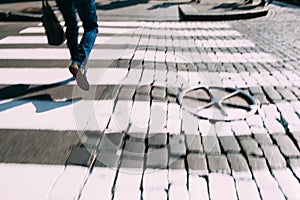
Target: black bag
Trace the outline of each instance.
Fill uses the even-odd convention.
[[[57,46],[63,44],[66,39],[65,37],[65,33],[62,27],[47,0],[42,0],[42,7],[43,13],[42,20],[45,31],[49,45],[53,45]]]

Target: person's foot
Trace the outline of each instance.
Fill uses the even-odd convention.
[[[82,68],[84,67],[80,67],[76,64],[74,63],[69,66],[69,70],[75,79],[79,87],[84,90],[87,91],[89,90],[89,85],[88,81],[86,77],[86,69]]]

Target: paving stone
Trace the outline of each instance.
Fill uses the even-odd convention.
[[[197,176],[191,175],[189,175],[189,190],[190,200],[194,200],[199,199],[200,196],[201,198],[201,200],[209,200],[208,185],[208,184],[205,178]]]
[[[288,161],[291,168],[291,169],[295,175],[299,180],[300,176],[300,158],[290,158]]]
[[[108,134],[104,134],[100,142],[98,149],[101,152],[111,153],[115,153],[121,149],[124,142],[124,134],[122,133],[110,133]]]
[[[280,113],[279,113],[275,104],[269,104],[267,105],[263,105],[262,104],[261,109],[263,112],[262,117],[263,119],[267,118],[278,119],[280,118]]]
[[[252,95],[257,94],[263,95],[264,93],[261,87],[249,87],[249,89]]]
[[[208,166],[210,171],[213,172],[221,172],[230,174],[231,170],[228,163],[227,159],[225,155],[209,155],[207,156],[208,162]]]
[[[246,119],[247,124],[251,127],[263,127],[263,123],[262,119],[260,115],[254,115],[250,116],[247,118]]]
[[[182,158],[170,157],[169,160],[169,169],[185,169],[185,160]]]
[[[163,169],[167,168],[168,164],[168,151],[167,147],[162,147],[164,148],[157,149],[153,148],[149,148],[147,154],[147,160],[146,164],[147,168],[162,169]]]
[[[259,192],[255,183],[253,180],[237,180],[235,181],[237,193],[239,199],[244,199],[259,200],[261,199],[259,193]]]
[[[246,138],[248,139],[241,139],[239,140],[242,148],[247,155],[262,156],[263,156],[263,152],[262,151],[258,145],[258,144],[255,139],[250,138]]]
[[[184,134],[189,135],[197,135],[199,134],[198,127],[198,119],[190,113],[185,110],[183,110],[182,113],[182,126],[181,128],[183,132],[184,130]]]
[[[267,99],[265,95],[261,94],[255,94],[254,97],[256,99],[260,102],[258,103],[265,104],[269,104],[270,103],[268,99]]]
[[[266,189],[271,190],[279,190],[277,181],[276,180],[271,174],[269,170],[267,169],[263,170],[253,170],[253,176],[255,181],[257,185],[260,190]]]
[[[277,189],[271,189],[273,190],[268,189],[264,189],[260,190],[260,193],[263,200],[286,200],[286,199],[282,193],[279,188],[275,188]]]
[[[274,87],[267,86],[269,87],[263,87],[263,89],[268,97],[272,102],[276,102],[282,100],[282,98],[280,94],[279,94],[277,90],[276,91]]]
[[[143,192],[143,200],[148,200],[157,199],[166,200],[168,199],[168,195],[165,189],[161,188],[162,189],[144,189]]]
[[[129,153],[137,154],[142,155],[144,154],[145,150],[145,143],[143,142],[138,142],[127,140],[125,143],[125,145],[123,149],[123,155],[124,153],[124,152]]]
[[[296,158],[290,158],[288,159],[289,161],[290,166],[294,168],[300,167],[300,158],[298,157]]]
[[[198,119],[198,124],[199,130],[201,134],[203,137],[210,136],[215,136],[216,134],[216,130],[213,124],[211,123],[207,120]]]
[[[261,145],[272,145],[273,143],[273,142],[269,134],[254,134],[254,137],[257,142]]]
[[[292,91],[298,98],[299,100],[300,93],[300,89],[296,87],[292,87],[291,89]]]
[[[248,157],[249,165],[252,170],[264,170],[268,169],[268,168],[265,158],[257,157],[249,155]]]
[[[147,95],[137,94],[134,96],[134,100],[137,101],[143,101],[150,102],[151,100],[151,99],[150,95]]]
[[[217,136],[222,137],[234,137],[234,134],[231,127],[231,123],[225,122],[216,122],[215,125],[215,129]]]
[[[124,196],[126,196],[126,198],[131,199],[141,199],[141,191],[138,189],[132,189],[131,188],[129,193],[128,191],[129,189],[125,188],[127,189],[115,189],[114,192],[114,198],[112,199],[116,200],[120,200],[124,199]]]
[[[141,86],[137,86],[136,93],[137,94],[149,96],[151,91],[151,86],[147,85],[143,85]]]
[[[144,162],[144,158],[140,156],[136,156],[136,157],[131,156],[130,158],[122,158],[122,163],[121,161],[120,169],[130,169],[143,170]]]
[[[184,135],[170,135],[169,138],[169,142],[170,156],[182,156],[186,155],[186,152],[185,139]]]
[[[74,166],[68,166],[57,178],[54,183],[49,189],[51,188],[51,192],[48,197],[50,199],[74,199],[74,197],[77,197],[78,193],[81,189],[82,187],[82,183],[84,182],[88,172],[88,168],[84,167]],[[65,186],[67,185],[68,187]]]
[[[156,88],[152,88],[151,93],[151,97],[154,99],[160,100],[164,100],[166,97],[166,90],[165,88],[161,88],[155,87]]]
[[[266,130],[264,127],[251,127],[250,129],[252,133],[252,135],[255,135],[268,134],[267,128]]]
[[[94,148],[101,141],[102,137],[103,133],[102,135],[99,131],[85,131],[84,134],[81,139],[82,144],[86,147],[90,149]]]
[[[157,190],[159,191],[164,190],[165,192],[168,188],[169,183],[168,178],[168,170],[164,169],[151,169],[147,168],[144,173],[142,186],[144,191],[153,191]]]
[[[274,170],[272,171],[274,175],[278,182],[279,186],[282,190],[287,199],[300,199],[300,195],[299,190],[300,192],[300,186],[299,182],[295,177],[290,170],[291,169],[282,169],[280,170]]]
[[[179,134],[181,131],[181,121],[178,117],[178,119],[174,119],[168,118],[167,122],[167,126],[166,133],[175,134]]]
[[[115,198],[118,199],[124,199],[124,195],[125,195],[127,199],[127,195],[126,192],[131,191],[129,192],[133,194],[129,194],[128,198],[133,199],[135,199],[141,195],[140,187],[142,179],[142,173],[136,173],[136,172],[131,170],[127,171],[119,170],[118,177],[117,175],[116,181],[114,187],[114,200]],[[123,198],[122,197],[123,194]]]
[[[226,199],[237,200],[237,196],[235,186],[234,181],[232,177],[226,174],[212,173],[210,173],[208,178],[209,184],[209,189],[210,199],[213,200],[222,200]],[[222,188],[222,192],[220,192],[220,188]]]
[[[222,147],[223,151],[227,153],[231,153],[236,152],[236,153],[241,151],[241,149],[235,137],[221,137],[219,138],[221,145],[221,149]]]
[[[285,132],[286,132],[284,128],[280,122],[273,118],[266,118],[265,120],[264,118],[264,123],[266,127],[266,128],[270,134],[285,134]]]
[[[291,134],[291,136],[296,142],[297,140],[298,146],[299,148],[300,145],[300,131],[296,130],[298,131],[290,130],[289,130]]]
[[[135,142],[144,143],[145,145],[145,141],[148,136],[146,132],[131,132],[132,129],[129,129],[128,133],[125,135],[130,138],[127,138],[127,140],[131,142]]]
[[[286,88],[277,88],[277,90],[285,100],[292,101],[298,100],[298,99],[293,93],[290,89]]]
[[[79,147],[77,147],[72,149],[71,153],[66,163],[68,165],[76,165],[85,166],[89,166],[90,162],[91,152],[94,150],[90,149],[90,150],[86,148],[83,146]]]
[[[149,146],[160,147],[165,146],[167,144],[167,140],[168,136],[167,134],[157,133],[159,134],[150,134],[148,138],[148,144]]]
[[[284,102],[280,102],[276,103],[276,105],[278,109],[281,113],[295,113],[295,111],[292,104],[288,102],[282,101]]]
[[[152,136],[157,133],[166,133],[166,129],[167,117],[166,113],[167,111],[167,102],[152,101],[151,105],[150,114],[150,122],[148,126],[150,126],[148,131],[150,135],[151,136]],[[146,129],[147,127],[147,125],[145,124]],[[147,123],[146,121],[144,122]]]
[[[265,146],[263,144],[262,148],[266,158],[269,164],[272,169],[278,169],[285,168],[286,166],[286,162],[284,158],[280,152],[277,146],[274,145],[270,146],[269,145]]]
[[[189,200],[189,195],[186,185],[177,185],[171,184],[169,190],[169,196],[168,194],[169,198],[169,199],[180,200]]]
[[[116,153],[118,154],[104,152],[100,152],[97,156],[95,163],[95,166],[98,167],[103,167],[114,168],[118,168],[120,160],[121,151],[119,152]]]
[[[247,172],[248,170],[250,173],[250,170],[247,162],[245,158],[242,154],[238,153],[229,153],[231,154],[227,154],[227,157],[232,171],[238,172],[245,171]]]
[[[198,135],[185,135],[186,147],[188,152],[191,153],[198,153],[203,152],[203,147],[201,143],[201,137]]]
[[[127,171],[121,170],[120,169],[114,186],[114,198],[112,199],[124,199],[124,196],[126,196],[126,198],[133,199],[139,199],[141,195],[140,187],[142,179],[142,171],[140,171],[140,173],[135,172],[137,171],[129,170]],[[125,194],[129,192],[127,191],[130,191],[130,194]]]
[[[197,171],[201,173],[203,172],[204,173],[208,171],[208,168],[205,155],[203,154],[197,154],[191,153],[193,154],[188,154],[187,159],[187,164],[190,171]]]
[[[251,135],[251,133],[250,129],[248,125],[245,121],[234,121],[236,122],[231,122],[232,129],[236,136],[237,134],[237,136],[244,135]]]
[[[213,136],[205,136],[203,137],[202,138],[203,145],[204,151],[205,153],[210,154],[221,154],[221,151],[219,143],[217,137]]]
[[[293,142],[290,138],[289,136],[285,135],[273,135],[272,137],[275,139],[278,146],[282,153],[285,157],[296,157],[300,156],[300,155],[299,151]]]
[[[168,174],[169,184],[174,185],[180,185],[187,186],[188,182],[187,181],[187,177],[188,175],[186,170],[180,169],[169,169]]]
[[[134,87],[132,86],[122,86],[118,95],[118,100],[132,100],[135,93],[135,85]]]
[[[117,171],[106,168],[104,168],[94,167],[92,172],[89,177],[83,189],[81,194],[80,199],[88,200],[93,199],[100,196],[104,199],[111,199],[112,195],[111,190],[112,190]]]

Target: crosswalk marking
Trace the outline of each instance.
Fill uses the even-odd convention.
[[[164,36],[172,34],[174,34],[178,36],[189,36],[193,37],[200,36],[209,36],[213,37],[220,36],[238,36],[242,35],[238,32],[234,30],[178,30],[164,29],[160,29],[156,30],[156,29],[145,28],[141,27],[142,28],[135,28],[137,29],[131,28],[99,28],[99,33],[102,34],[106,34],[119,35],[124,34],[143,35]],[[19,34],[43,34],[45,31],[44,27],[29,27],[19,32],[21,33]],[[84,32],[83,27],[79,28],[79,33],[83,33]]]
[[[102,88],[107,87],[111,93],[118,93],[120,88],[126,92],[136,94],[140,86],[147,86],[145,90],[139,90],[147,98],[156,89],[162,89],[163,95],[168,95],[165,88],[174,87],[174,93],[185,87],[191,86],[199,82],[214,85],[217,81],[220,86],[234,85],[233,87],[289,86],[300,83],[300,78],[287,69],[281,69],[280,73],[273,72],[212,72],[205,69],[201,72],[197,71],[197,65],[215,67],[220,63],[232,66],[245,63],[255,64],[265,63],[272,64],[280,60],[273,55],[263,52],[250,40],[244,38],[242,34],[232,29],[228,23],[218,22],[201,23],[197,22],[100,22],[100,35],[96,41],[96,46],[91,55],[90,60],[94,65],[88,71],[87,76],[91,86]],[[17,66],[0,68],[0,92],[12,88],[11,96],[0,98],[0,129],[7,131],[24,130],[40,132],[51,130],[55,132],[91,130],[107,134],[124,132],[130,121],[132,127],[131,132],[143,136],[141,132],[155,134],[159,132],[169,135],[189,134],[233,138],[251,134],[250,131],[237,131],[236,126],[247,125],[251,126],[249,121],[209,123],[210,121],[196,118],[185,111],[175,101],[175,97],[171,95],[164,99],[135,99],[131,97],[120,100],[118,95],[111,95],[102,99],[92,96],[95,92],[94,87],[90,94],[81,93],[66,66],[45,67],[41,66],[37,68]],[[77,198],[86,199],[97,196],[110,199],[121,199],[126,195],[127,189],[133,189],[131,194],[139,198],[142,194],[144,199],[188,198],[219,199],[234,199],[247,197],[247,186],[252,191],[252,195],[257,199],[270,197],[270,187],[278,197],[284,199],[284,196],[297,198],[296,192],[300,186],[290,170],[274,170],[272,174],[268,171],[248,171],[241,175],[232,170],[232,175],[203,171],[204,176],[194,175],[185,169],[176,171],[170,168],[155,171],[147,169],[133,179],[134,184],[128,185],[128,171],[116,170],[95,167],[91,172],[85,167],[12,164],[0,164],[1,185],[19,189],[18,193],[12,190],[6,190],[0,195],[6,199],[16,198],[39,199],[67,199]],[[25,29],[15,36],[9,36],[0,40],[0,62],[20,61],[18,63],[38,61],[45,62],[69,61],[69,53],[67,47],[44,47],[47,42],[42,25]],[[282,107],[273,104],[274,116],[263,117],[265,109],[256,115],[261,122],[260,128],[264,129],[268,117],[273,119],[280,125],[277,109]],[[52,85],[59,85],[58,92],[33,90],[34,88]],[[25,87],[25,93],[17,90],[20,85]],[[50,98],[38,98],[42,92]],[[228,48],[234,48],[234,53],[229,53]],[[185,167],[191,164],[184,160]],[[116,45],[127,45],[123,49]],[[64,94],[71,89],[74,93]],[[28,45],[43,46],[34,48]],[[64,185],[69,186],[66,193]],[[26,93],[26,88],[33,92]],[[55,96],[54,92],[63,94]],[[141,184],[143,191],[138,188]],[[32,181],[32,185],[25,184]],[[287,176],[289,181],[284,181]]]
[[[203,47],[207,48],[216,47],[222,48],[223,47],[255,47],[255,44],[249,40],[243,39],[226,39],[222,40],[218,39],[206,39],[208,40],[201,39],[197,39],[194,43],[193,39],[192,43],[194,47]],[[8,36],[0,40],[0,44],[47,44],[47,40],[46,36],[31,36],[26,35],[22,36]],[[100,36],[96,38],[95,44],[118,45],[136,45],[140,44],[140,39],[138,36],[134,37],[125,37],[127,36],[114,37]],[[150,46],[154,46],[163,48],[164,47],[176,47],[176,46],[180,47],[180,45],[173,44],[171,37],[166,39],[157,39],[157,44],[147,44]],[[163,41],[166,44],[162,45]]]
[[[38,60],[65,60],[69,58],[69,54],[68,49],[64,48],[22,48],[18,49],[0,49],[0,59],[16,59]],[[198,58],[196,62],[203,62],[221,63],[219,62],[226,63],[268,63],[277,62],[277,59],[270,55],[271,54],[261,52],[257,53],[229,53],[218,52],[214,53],[204,53],[200,54],[205,58]],[[121,49],[94,49],[90,56],[90,60],[109,60],[113,61],[119,58],[131,58],[134,54],[134,49],[127,49],[126,51]],[[146,55],[143,61],[155,61],[155,55],[165,51],[148,50]],[[190,61],[182,59],[175,55],[173,57],[169,54],[172,58],[167,61],[171,62],[184,63],[190,63]]]
[[[59,68],[0,68],[0,84],[3,85],[30,84],[28,85],[42,85],[57,84],[72,85],[76,84],[73,80],[67,81],[72,77],[66,66]],[[87,77],[91,85],[130,85],[128,73],[128,68],[115,68],[111,67],[107,68],[92,68],[88,69]],[[230,79],[234,81],[244,81],[244,85],[249,78],[253,81],[250,86],[258,86],[262,84],[264,86],[291,86],[292,83],[280,81],[278,76],[276,74],[264,73],[247,73],[221,72],[218,77],[226,86],[226,80]],[[178,75],[182,81],[196,84],[197,82],[202,80],[204,83],[211,84],[209,79],[205,78],[215,74],[212,72],[199,72],[175,71],[169,75]],[[149,77],[148,74],[157,75],[161,73],[167,73],[167,70],[157,70],[154,72],[150,69],[143,69],[143,73],[147,78],[139,80],[137,85],[146,85],[155,81],[155,77]],[[141,67],[130,69],[130,72],[135,74],[141,72]],[[170,85],[176,85],[176,80],[168,79],[167,80]],[[300,77],[294,77],[293,82],[300,82]],[[161,86],[167,86],[162,82],[157,82],[163,85]],[[267,82],[262,82],[263,79]],[[188,76],[185,76],[186,72]]]
[[[223,22],[186,22],[188,23],[182,22],[157,22],[137,21],[98,21],[98,25],[101,27],[131,27],[135,28],[138,27],[159,28],[171,28],[176,29],[189,28],[208,29],[215,28],[213,29],[224,28],[230,28],[230,24]],[[78,26],[82,26],[82,21],[78,22]],[[63,21],[59,22],[63,25],[66,23]],[[42,26],[42,23],[39,23],[38,26]]]

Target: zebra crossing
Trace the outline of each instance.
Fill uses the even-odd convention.
[[[89,60],[87,76],[92,89],[86,93],[78,88],[67,69],[69,62],[69,53],[65,43],[59,47],[48,47],[42,24],[24,29],[17,34],[0,39],[0,133],[16,131],[21,135],[23,130],[53,134],[78,135],[79,141],[74,140],[73,147],[66,146],[64,154],[72,155],[86,157],[73,152],[82,150],[75,143],[84,143],[94,151],[105,136],[120,133],[116,139],[111,140],[118,150],[113,153],[119,163],[109,168],[112,155],[103,166],[82,167],[62,162],[58,164],[37,162],[24,164],[15,160],[10,164],[5,163],[0,164],[0,182],[7,189],[0,193],[2,199],[96,199],[100,197],[104,199],[122,199],[128,195],[132,199],[197,199],[201,196],[204,199],[245,199],[251,195],[251,199],[275,199],[297,198],[299,171],[292,171],[288,168],[261,171],[254,168],[250,163],[246,170],[232,169],[236,163],[228,163],[226,156],[222,154],[217,138],[222,137],[234,138],[240,136],[250,136],[255,130],[268,137],[267,121],[279,126],[285,131],[284,127],[277,121],[279,112],[276,111],[276,106],[287,106],[279,104],[264,105],[262,111],[249,119],[235,122],[223,122],[215,123],[194,117],[182,109],[175,100],[179,90],[199,84],[210,86],[235,87],[246,89],[250,87],[273,86],[290,86],[298,82],[300,78],[285,70],[284,77],[277,73],[270,74],[261,71],[258,66],[255,72],[238,71],[240,65],[251,65],[253,69],[258,65],[281,62],[276,57],[260,50],[257,45],[236,30],[232,29],[229,23],[221,22],[117,22],[99,21],[99,34]],[[183,148],[185,154],[188,135],[201,138],[204,151],[178,156]],[[158,134],[166,140],[161,147],[156,143],[150,145],[150,141],[140,148],[139,143],[147,137]],[[295,101],[290,107],[294,113],[299,113],[300,105]],[[125,167],[121,159],[131,160],[135,168]],[[268,179],[274,184],[270,190],[268,183],[260,183],[260,179]],[[91,164],[94,155],[91,151],[86,163]],[[149,155],[167,144],[171,144],[164,150]],[[290,184],[282,179],[283,174],[288,174]],[[149,158],[139,164],[139,155]],[[104,156],[111,155],[110,149],[102,151]],[[177,164],[172,168],[171,159]],[[225,70],[216,71],[219,67]],[[120,136],[125,132],[127,137]],[[88,138],[87,132],[93,136]],[[240,151],[233,152],[240,155]]]

